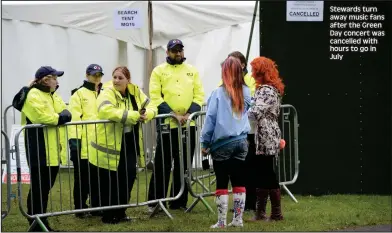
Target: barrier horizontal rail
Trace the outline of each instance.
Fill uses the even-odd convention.
[[[181,181],[179,184],[180,190],[176,193],[172,193],[171,197],[164,196],[163,198],[148,200],[147,195],[149,171],[145,168],[142,173],[136,168],[135,186],[130,190],[131,196],[131,201],[126,204],[122,204],[107,206],[101,206],[101,200],[99,207],[93,207],[89,206],[77,209],[72,207],[72,202],[71,185],[72,177],[71,168],[65,169],[61,172],[59,171],[57,176],[54,181],[54,185],[49,194],[51,195],[48,199],[48,211],[45,213],[39,213],[29,214],[25,209],[24,194],[21,180],[21,169],[19,141],[19,136],[22,132],[27,133],[29,129],[38,132],[39,128],[44,132],[51,128],[56,128],[58,133],[60,127],[66,128],[66,141],[68,144],[68,131],[67,127],[83,125],[95,125],[95,133],[90,134],[95,136],[95,142],[97,142],[97,125],[100,124],[105,128],[105,134],[108,124],[120,124],[107,120],[99,120],[97,121],[88,121],[70,122],[60,126],[51,126],[39,124],[31,124],[23,126],[16,134],[15,139],[16,162],[17,170],[17,192],[19,204],[19,208],[23,216],[34,221],[29,228],[32,229],[36,224],[40,225],[42,229],[47,230],[47,229],[42,219],[53,216],[72,214],[90,213],[124,208],[137,207],[149,205],[156,206],[150,216],[151,217],[158,213],[159,209],[163,210],[169,218],[173,218],[163,203],[167,201],[173,201],[179,199],[184,191],[185,182],[184,179],[184,170],[182,157],[183,151],[182,143],[179,143],[180,167]],[[174,119],[179,126],[181,124],[173,114],[163,114],[155,117],[155,120],[170,118]],[[53,193],[56,189],[60,189],[59,196],[60,194],[59,203],[54,203],[56,198]],[[180,129],[177,135],[173,135],[178,138],[178,142],[182,142],[182,133]],[[145,164],[139,164],[137,159],[138,166],[146,168],[147,163],[145,159]],[[147,197],[143,200],[139,200],[142,195],[144,191]],[[117,197],[119,200],[119,189],[117,185]],[[69,197],[69,208],[66,208],[68,203],[67,197]],[[136,130],[132,130],[135,139]],[[26,150],[26,157],[31,155]],[[59,140],[59,134],[56,133],[57,140]],[[69,155],[69,149],[67,145],[66,150]],[[68,181],[69,189],[65,189]],[[145,188],[142,187],[145,178]],[[101,195],[102,189],[99,189],[99,195]],[[103,178],[98,174],[97,179]],[[117,183],[119,182],[118,177],[118,170],[117,173]],[[65,175],[65,180],[60,179]],[[122,132],[122,138],[124,138],[124,132]],[[40,198],[42,204],[42,192]],[[40,188],[42,189],[40,178]],[[152,169],[155,170],[155,164]],[[92,189],[90,186],[90,194]],[[60,203],[60,208],[57,207]],[[116,163],[117,167],[120,165]],[[91,170],[88,171],[90,175]],[[136,198],[135,202],[132,201]],[[135,146],[137,140],[135,140]],[[58,152],[57,156],[60,156]]]
[[[10,142],[8,137],[6,133],[2,130],[1,131],[2,137],[4,137],[4,149],[2,149],[2,156],[1,154],[2,162],[1,161],[2,168],[1,166],[2,172],[1,176],[3,180],[3,164],[5,164],[6,174],[6,185],[7,189],[6,196],[6,210],[3,210],[3,204],[2,207],[2,213],[1,218],[3,219],[10,213],[11,207],[11,190],[12,192],[11,185],[11,174],[10,153]],[[2,203],[4,203],[3,200],[4,195],[2,195]]]
[[[190,212],[200,200],[210,212],[215,213],[206,201],[204,197],[213,196],[215,189],[213,185],[216,181],[214,172],[212,167],[211,169],[212,161],[211,155],[203,158],[201,154],[200,141],[201,132],[207,109],[204,105],[203,111],[193,113],[189,116],[187,124],[187,145],[188,156],[191,151],[190,146],[190,139],[189,135],[190,131],[190,122],[196,122],[195,136],[196,140],[196,144],[194,160],[196,167],[192,168],[188,157],[188,165],[191,169],[186,172],[185,177],[191,195],[196,199],[187,210],[186,212]],[[282,133],[282,138],[286,139],[286,146],[280,153],[280,155],[275,157],[275,161],[277,165],[275,169],[278,177],[280,186],[282,187],[294,202],[298,202],[294,196],[287,187],[287,185],[294,184],[298,178],[299,172],[298,137],[298,118],[297,111],[294,106],[286,104],[281,106],[281,112],[280,117],[283,119],[279,122]],[[205,169],[196,166],[200,164],[203,164],[203,160],[206,167]],[[287,169],[286,164],[290,164]],[[292,119],[289,119],[291,115]],[[209,179],[206,182],[205,179]]]

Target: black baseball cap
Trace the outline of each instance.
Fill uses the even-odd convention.
[[[64,71],[58,71],[50,66],[42,66],[36,71],[35,78],[37,79],[41,79],[45,77],[46,76],[51,75],[55,75],[59,77],[63,75],[64,73]]]
[[[96,74],[97,73],[102,73],[102,75],[104,75],[103,70],[101,66],[97,64],[91,64],[87,67],[86,72],[87,74],[92,75]]]
[[[177,45],[179,45],[183,48],[184,46],[181,40],[177,39],[173,39],[169,41],[167,45],[167,49],[171,49]]]

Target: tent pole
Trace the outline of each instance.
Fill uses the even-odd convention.
[[[153,26],[152,7],[152,1],[148,1],[148,23],[149,43],[149,47],[147,55],[147,71],[146,78],[144,81],[144,88],[143,88],[146,94],[148,95],[149,91],[149,82],[150,76],[152,72],[153,68],[153,53],[152,44],[153,30]]]
[[[263,48],[262,44],[264,35],[263,32],[263,10],[261,2],[260,1],[259,8],[259,52],[261,57],[263,53]]]
[[[249,55],[251,44],[253,33],[255,21],[257,13],[258,7],[258,5],[259,1],[255,1],[255,5],[254,10],[252,22],[250,34],[249,38],[247,51],[246,56],[246,61],[248,64]]]

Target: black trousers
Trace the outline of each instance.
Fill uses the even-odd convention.
[[[49,193],[55,182],[59,170],[59,166],[50,166],[52,167],[42,165],[40,166],[30,166],[30,176],[31,180],[30,189],[27,198],[27,214],[31,215],[38,214],[46,213],[48,204],[49,197]],[[47,218],[40,218],[46,225],[47,223]],[[30,224],[34,221],[29,219],[29,220]]]
[[[87,165],[89,166],[90,178],[89,180],[91,189],[89,190],[90,198],[90,207],[100,207],[101,205],[101,197],[100,197],[98,184],[99,180],[98,172],[99,168],[90,163]],[[99,212],[92,212],[92,214],[97,213]]]
[[[74,202],[75,209],[81,209],[88,208],[87,201],[90,191],[89,172],[90,168],[89,167],[89,163],[87,159],[81,159],[80,156],[80,151],[72,150],[71,151],[71,161],[73,162],[74,170],[74,188],[73,192]]]
[[[257,155],[255,158],[255,162],[258,166],[256,178],[257,182],[256,181],[255,186],[256,188],[267,189],[276,189],[280,188],[278,180],[276,174],[274,170],[274,166],[273,162],[274,156]]]
[[[178,133],[178,129],[171,129],[171,141],[169,133],[162,133],[162,142],[159,133],[158,135],[156,151],[154,161],[154,169],[150,181],[149,187],[148,200],[152,200],[165,198],[168,190],[172,161],[173,158],[174,162],[173,180],[171,186],[170,197],[176,196],[179,192],[181,188],[180,169],[179,150]],[[180,198],[170,203],[170,208],[186,207],[188,200],[188,188],[185,183],[184,191]],[[195,146],[195,126],[190,127],[191,145],[191,164],[193,161]],[[184,173],[188,167],[187,166],[187,147],[186,141],[183,140],[183,157]],[[152,203],[151,207],[157,205]],[[162,152],[161,145],[163,148],[163,155]],[[172,156],[170,155],[172,150]],[[184,135],[184,128],[183,133]]]
[[[216,189],[228,189],[228,185],[229,181],[231,182],[231,186],[234,187],[244,187],[246,182],[245,181],[244,171],[245,169],[245,161],[233,158],[230,159],[222,161],[219,161],[213,160],[213,166],[216,178]]]
[[[255,143],[254,134],[248,134],[247,137],[249,145],[248,148],[248,153],[245,162],[245,178],[246,196],[245,209],[248,210],[255,210],[256,204],[256,189],[255,185],[257,181],[258,175],[257,177],[257,172],[259,171],[258,167],[259,167],[256,160],[256,147]]]
[[[113,171],[103,168],[98,168],[99,182],[99,191],[101,198],[101,206],[108,206],[129,204],[131,193],[136,176],[136,163],[137,163],[134,137],[132,132],[124,134],[121,147],[120,158],[117,171]],[[103,211],[102,221],[107,222],[119,221],[120,219],[125,217],[126,208],[120,208],[122,209],[107,210]],[[93,164],[93,169],[98,169]],[[138,143],[137,139],[136,143]]]

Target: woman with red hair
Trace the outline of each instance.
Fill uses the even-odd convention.
[[[256,190],[257,199],[256,200],[256,211],[254,216],[250,221],[265,220],[282,220],[283,218],[281,211],[281,198],[280,187],[273,166],[273,158],[279,154],[281,139],[281,133],[278,122],[278,118],[280,111],[281,100],[284,93],[284,85],[280,77],[275,62],[268,58],[264,57],[257,57],[250,63],[252,68],[252,74],[256,82],[256,90],[253,98],[254,104],[248,111],[249,116],[257,121],[255,136],[256,148],[256,155],[255,162],[260,165],[257,179]],[[271,214],[270,218],[266,218],[266,206],[269,195],[271,202]]]
[[[246,181],[244,176],[245,172],[245,161],[248,151],[247,135],[250,130],[247,112],[251,102],[250,89],[245,85],[240,60],[229,56],[224,62],[222,66],[222,78],[223,84],[212,92],[208,100],[206,118],[201,134],[202,151],[203,155],[207,155],[210,151],[213,161],[213,165],[216,177],[216,202],[218,209],[218,222],[210,227],[213,228],[222,228],[226,227],[226,219],[227,215],[229,198],[228,191],[228,183],[231,182],[233,193],[234,212],[232,221],[228,226],[242,227],[244,222],[242,218],[245,206],[246,192],[245,187]]]

